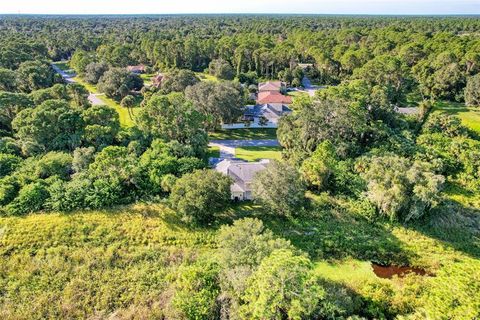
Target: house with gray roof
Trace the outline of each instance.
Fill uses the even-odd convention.
[[[269,159],[263,159],[258,162],[246,162],[242,160],[232,159],[226,159],[215,165],[215,170],[224,174],[232,178],[234,182],[231,186],[231,199],[237,201],[252,200],[252,183],[254,178],[257,173],[265,169],[269,163]]]

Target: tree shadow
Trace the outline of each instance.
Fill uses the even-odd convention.
[[[343,283],[321,278],[319,283],[325,291],[325,296],[318,306],[313,318],[316,319],[345,319],[355,315],[367,319],[393,319],[397,315],[392,309],[387,297],[381,297],[384,299],[373,299],[370,297],[362,295],[350,287]]]
[[[372,261],[382,265],[410,265],[411,261],[417,258],[417,254],[406,248],[398,238],[393,235],[390,229],[386,225],[370,221],[361,216],[347,212],[339,208],[314,208],[307,217],[299,218],[294,221],[275,218],[263,219],[265,224],[276,234],[291,241],[293,245],[307,252],[314,259],[340,259],[348,257],[352,257],[359,260]]]
[[[474,258],[480,258],[480,209],[467,206],[455,200],[445,200],[444,202],[421,219],[406,226],[426,236],[437,240],[447,247],[450,247],[456,250],[464,253]]]

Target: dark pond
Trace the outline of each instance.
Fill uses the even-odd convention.
[[[414,273],[418,275],[425,276],[432,276],[425,270],[420,268],[405,266],[396,266],[392,265],[388,266],[383,266],[372,262],[371,264],[374,272],[377,277],[390,279],[395,275],[401,278],[410,273]]]

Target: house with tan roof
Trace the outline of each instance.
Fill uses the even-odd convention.
[[[224,174],[232,178],[234,181],[230,188],[231,192],[231,199],[236,201],[253,200],[252,191],[252,183],[257,173],[267,168],[270,161],[267,159],[260,160],[259,162],[246,162],[242,160],[230,159],[226,159],[215,165],[215,170]]]
[[[278,81],[266,81],[268,82],[259,83],[258,87],[258,91],[261,92],[269,92],[267,91],[279,92],[283,91],[286,87],[286,85],[284,82]]]

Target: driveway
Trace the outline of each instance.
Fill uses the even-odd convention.
[[[51,64],[52,67],[55,71],[56,72],[61,75],[64,80],[69,83],[73,83],[76,81],[72,78],[75,77],[75,74],[71,74],[67,73],[54,64]]]
[[[304,91],[306,91],[309,95],[313,97],[314,96],[316,91],[320,89],[324,89],[325,88],[324,86],[320,86],[312,85],[312,84],[309,78],[305,76],[302,80],[302,86],[304,87]]]
[[[221,147],[219,146],[235,148],[238,147],[267,147],[280,146],[278,140],[274,139],[265,139],[261,140],[210,140],[210,145]]]
[[[218,147],[220,151],[220,158],[215,161],[216,162],[220,161],[224,159],[230,159],[235,157],[235,148],[240,147],[267,147],[280,146],[278,140],[274,139],[267,139],[263,140],[210,140],[209,146]]]
[[[103,94],[96,94],[90,93],[88,97],[88,99],[93,106],[98,105],[105,105],[105,104],[98,96]]]

